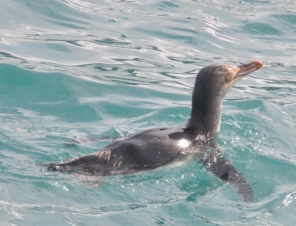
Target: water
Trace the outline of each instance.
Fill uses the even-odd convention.
[[[25,1],[11,0],[1,2],[0,17],[0,190],[0,225],[251,225],[294,225],[296,208],[296,155],[295,151],[296,117],[296,60],[296,2],[291,0],[223,1],[210,0],[180,1],[129,1],[59,0]],[[254,60],[262,60],[266,66],[240,81],[225,98],[222,119],[221,131],[217,139],[225,154],[251,183],[255,194],[255,202],[246,204],[233,188],[201,169],[199,162],[179,166],[169,165],[153,171],[133,175],[98,178],[48,172],[34,163],[66,161],[95,151],[109,143],[109,139],[91,143],[84,140],[106,136],[121,137],[149,128],[185,124],[190,113],[191,94],[195,76],[201,67],[214,63],[244,63]],[[76,139],[83,141],[79,146],[68,147],[63,144]]]

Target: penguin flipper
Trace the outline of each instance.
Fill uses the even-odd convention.
[[[213,152],[213,149],[211,155],[207,161],[207,170],[209,171],[222,180],[232,185],[243,198],[245,202],[252,202],[254,198],[254,194],[251,186],[249,182],[247,181],[242,173],[238,172],[231,162],[223,158],[223,157],[220,153],[215,150]]]

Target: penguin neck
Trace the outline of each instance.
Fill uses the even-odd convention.
[[[215,138],[217,132],[220,130],[222,103],[223,98],[218,98],[220,97],[214,96],[210,97],[202,95],[193,95],[192,106],[191,116],[189,121],[186,126],[186,130],[191,132],[189,133],[194,133],[195,137],[200,137],[204,139],[208,139],[211,140]]]

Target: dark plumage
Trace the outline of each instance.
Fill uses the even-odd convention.
[[[132,173],[145,170],[153,169],[159,166],[175,161],[183,161],[191,157],[196,158],[204,164],[208,171],[212,172],[216,176],[234,186],[247,202],[253,201],[253,193],[250,185],[241,173],[238,172],[231,163],[223,158],[215,141],[216,135],[220,128],[222,102],[225,95],[236,82],[246,75],[264,66],[261,62],[255,61],[248,64],[239,66],[225,65],[214,65],[203,68],[197,73],[192,99],[192,109],[191,116],[187,124],[183,126],[167,128],[159,128],[147,130],[136,134],[125,139],[118,140],[108,145],[99,151],[89,155],[64,163],[55,163],[41,164],[47,166],[49,170],[55,171],[70,172],[72,171],[102,176]]]

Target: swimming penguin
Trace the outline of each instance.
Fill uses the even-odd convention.
[[[229,90],[242,78],[246,75],[257,70],[263,66],[262,62],[256,61],[250,62],[252,63],[237,66],[233,65],[213,65],[205,67],[198,72],[195,83],[192,98],[192,106],[191,117],[186,125],[175,127],[150,129],[136,134],[124,139],[120,139],[106,146],[99,151],[65,163],[51,163],[41,164],[47,166],[49,170],[53,171],[86,173],[94,175],[105,176],[119,174],[128,174],[140,171],[153,169],[171,162],[185,160],[191,157],[196,159],[203,164],[205,168],[216,176],[234,186],[246,202],[253,201],[253,192],[249,183],[242,174],[237,171],[230,161],[224,159],[215,140],[216,134],[220,130],[222,103],[224,97]]]

